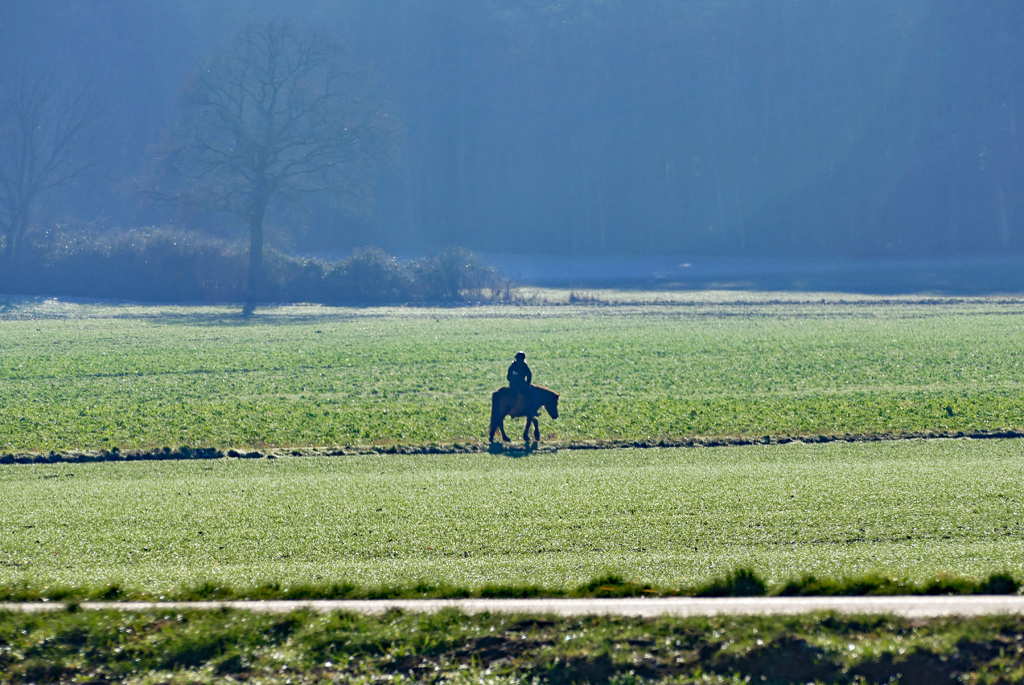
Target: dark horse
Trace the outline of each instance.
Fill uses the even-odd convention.
[[[534,427],[535,440],[540,440],[538,416],[541,407],[545,408],[552,419],[558,419],[558,406],[559,394],[542,386],[532,385],[538,398],[539,406],[532,408],[526,407],[517,391],[509,387],[503,387],[492,393],[492,408],[489,437],[490,441],[494,441],[495,433],[500,430],[503,441],[511,442],[504,429],[504,420],[506,416],[514,418],[527,417],[523,435],[523,441],[529,443],[529,430],[532,423]]]

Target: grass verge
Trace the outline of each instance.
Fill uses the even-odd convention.
[[[274,616],[235,611],[163,613],[81,612],[70,611],[39,615],[0,613],[0,683],[90,682],[170,683],[217,682],[302,683],[306,682],[547,683],[740,683],[745,682],[798,683],[1012,683],[1024,679],[1024,619],[1016,617],[914,621],[883,617],[847,617],[825,614],[791,617],[638,618],[464,615],[454,610],[428,615],[391,612],[377,617],[348,614],[316,615],[305,612]]]

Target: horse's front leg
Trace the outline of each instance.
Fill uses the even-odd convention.
[[[523,440],[528,446],[530,441],[529,438],[529,433],[532,421],[533,421],[532,417],[527,416],[525,424],[523,435]]]
[[[533,417],[534,433],[535,440],[539,441],[540,437],[539,430],[539,417]]]

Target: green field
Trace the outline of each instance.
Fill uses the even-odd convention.
[[[547,448],[532,453],[350,454],[343,456],[0,465],[0,594],[6,597],[95,597],[118,584],[121,596],[279,596],[310,591],[404,594],[576,587],[617,576],[669,592],[705,587],[739,568],[751,569],[777,593],[795,579],[809,592],[845,578],[894,578],[932,588],[983,591],[990,573],[1024,577],[1024,446],[1017,440],[918,440],[678,449],[566,450],[580,441],[997,431],[1024,427],[1024,301],[984,299],[936,303],[824,297],[702,293],[632,298],[626,305],[349,309],[300,306],[266,309],[250,320],[219,307],[141,307],[24,300],[0,301],[0,453],[169,447],[284,447],[484,442],[491,390],[501,384],[512,351],[527,349],[536,381],[562,392],[561,419],[540,419]],[[437,616],[256,616],[234,612],[130,615],[85,612],[27,616],[0,613],[0,682],[98,681],[159,682],[446,682],[457,683],[682,682],[887,682],[913,672],[925,681],[1021,682],[1021,624],[1017,619],[918,622],[838,617],[660,620]]]
[[[499,455],[385,455],[279,459],[16,465],[0,468],[0,509],[4,512],[0,542],[0,581],[89,586],[118,581],[127,588],[159,592],[208,580],[243,588],[274,580],[282,584],[348,582],[364,586],[425,582],[470,587],[499,583],[568,587],[607,572],[668,587],[700,582],[746,566],[772,584],[808,574],[836,578],[875,572],[918,581],[944,573],[978,577],[997,570],[1024,576],[1024,461],[1019,440],[933,440],[680,449],[561,451],[516,458]]]
[[[562,392],[561,419],[541,418],[542,437],[549,440],[685,438],[692,436],[772,436],[1020,428],[1024,421],[1024,302],[979,299],[946,304],[878,301],[771,302],[766,296],[718,295],[669,303],[625,306],[536,306],[354,309],[298,306],[262,310],[250,320],[227,308],[109,306],[15,300],[0,307],[0,452],[194,446],[292,446],[485,441],[491,390],[501,385],[513,351],[527,349],[537,382]]]

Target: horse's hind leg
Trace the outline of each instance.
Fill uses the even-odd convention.
[[[503,442],[511,442],[505,431],[504,424],[505,414],[502,414],[496,399],[492,401],[492,412],[489,433],[489,441],[494,442],[495,433],[500,429]]]

